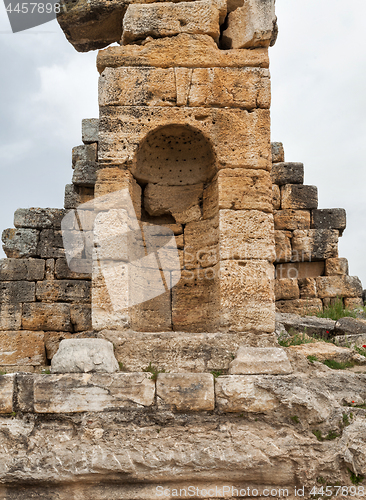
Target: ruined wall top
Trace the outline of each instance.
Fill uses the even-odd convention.
[[[277,35],[277,20],[275,14],[275,0],[200,0],[184,2],[164,2],[153,3],[148,0],[90,0],[62,0],[61,11],[58,17],[58,21],[68,40],[78,51],[83,52],[103,48],[116,42],[122,45],[133,44],[143,44],[152,39],[177,36],[181,34],[198,35],[213,39],[221,49],[234,49],[266,47],[274,45]]]

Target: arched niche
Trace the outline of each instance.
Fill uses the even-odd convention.
[[[189,126],[181,125],[167,125],[151,131],[142,142],[137,150],[132,172],[137,181],[144,184],[150,183],[174,186],[190,185],[208,182],[216,174],[216,159],[211,143],[200,131]]]

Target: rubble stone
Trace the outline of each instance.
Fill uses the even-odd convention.
[[[72,326],[70,318],[70,305],[61,303],[51,304],[37,302],[35,303],[29,303],[23,304],[22,324],[22,328],[26,330],[61,331],[65,332],[72,331]]]
[[[117,361],[114,356],[114,351],[112,343],[102,339],[91,338],[87,339],[69,339],[61,340],[57,353],[52,357],[51,368],[52,373],[83,373],[98,372],[113,373],[120,370]]]
[[[0,338],[1,349],[0,354],[0,365],[19,366],[29,365],[34,366],[45,365],[45,357],[44,336],[43,332],[37,331],[38,332],[23,330],[18,331],[0,331]]]
[[[94,188],[82,188],[74,186],[74,184],[69,184],[65,186],[65,190],[64,205],[65,209],[72,209],[77,208],[80,204],[85,203],[92,200],[94,196]]]
[[[275,294],[276,300],[283,300],[300,299],[300,294],[299,287],[297,279],[275,279]]]
[[[72,149],[72,165],[74,169],[77,161],[90,162],[97,162],[97,142],[93,143],[77,146]]]
[[[310,211],[304,210],[285,209],[283,210],[279,210],[274,212],[274,222],[276,230],[288,230],[292,231],[297,229],[304,230],[310,229]]]
[[[299,345],[291,346],[288,348],[307,357],[310,356],[316,356],[317,361],[332,360],[341,363],[345,363],[353,361],[357,362],[360,364],[366,364],[366,358],[356,353],[351,349],[343,347],[340,347],[328,342],[316,342]]]
[[[272,165],[271,175],[272,181],[275,184],[281,186],[288,184],[294,185],[295,184],[303,184],[304,180],[304,165],[301,163],[295,163],[285,162],[281,161]]]
[[[269,392],[256,386],[257,376],[239,375],[232,375],[228,376],[221,376],[216,379],[215,386],[216,404],[219,410],[226,412],[238,412],[261,413],[265,413],[273,411],[277,406],[277,401],[275,396]]]
[[[275,40],[274,33],[276,29],[275,2],[271,0],[264,2],[260,0],[245,0],[242,5],[228,14],[227,27],[223,33],[221,41],[223,48],[228,49],[267,47],[274,44]]]
[[[2,234],[3,249],[8,258],[12,258],[37,257],[37,247],[39,236],[39,231],[35,229],[29,229],[19,228],[17,229],[5,229]]]
[[[112,409],[135,408],[141,408],[150,406],[154,403],[155,385],[147,373],[68,373],[66,374],[35,375],[34,382],[34,412],[39,413],[55,413],[98,412]]]
[[[14,226],[17,228],[21,228],[42,229],[51,228],[60,229],[61,225],[61,220],[66,215],[66,211],[62,209],[40,208],[31,208],[27,209],[19,209],[15,211],[14,216]]]
[[[70,308],[70,313],[71,321],[74,327],[74,331],[79,332],[90,330],[92,329],[91,310],[91,305],[86,305],[72,304]]]
[[[349,317],[345,317],[338,320],[335,325],[335,333],[338,335],[366,335],[366,321],[354,318]]]
[[[303,317],[296,314],[280,313],[276,313],[276,322],[282,324],[288,333],[306,334],[309,336],[314,336],[327,339],[334,336],[336,322],[327,318],[318,318],[314,316],[309,316]]]
[[[84,144],[88,144],[96,142],[98,142],[98,135],[99,121],[96,117],[91,119],[83,119],[82,122],[82,140]]]
[[[44,279],[45,271],[45,264],[44,260],[31,258],[18,259],[9,258],[0,260],[0,281],[20,281],[24,280],[31,281],[35,281]]]
[[[344,304],[345,308],[352,310],[361,307],[365,306],[364,305],[363,299],[360,297],[356,298],[344,298]]]
[[[328,276],[337,276],[337,275],[341,276],[348,275],[349,271],[348,260],[344,258],[330,258],[325,261],[325,275]]]
[[[308,186],[300,184],[287,184],[281,187],[281,205],[282,209],[293,209],[297,210],[306,209],[312,209],[317,208],[318,204],[318,194],[316,186]]]
[[[153,4],[129,4],[123,20],[123,25],[122,44],[126,45],[132,42],[145,39],[149,37],[155,38],[176,36],[180,33],[210,35],[217,43],[220,35],[219,22],[219,12],[214,4],[204,0],[198,0],[194,2],[163,3],[165,2]]]
[[[72,181],[75,186],[80,186],[90,188],[94,187],[96,181],[97,175],[97,171],[99,168],[99,164],[96,162],[87,162],[80,160],[76,162],[73,175]]]
[[[45,259],[54,258],[59,258],[64,256],[65,252],[63,246],[62,232],[59,230],[47,229],[43,229],[40,233],[38,246],[37,247],[37,253],[40,257]]]
[[[5,304],[13,303],[34,302],[35,300],[35,283],[30,282],[26,281],[11,281],[7,282],[0,282],[0,303]]]
[[[15,380],[15,374],[5,374],[0,376],[0,414],[9,414],[13,412],[13,399]]]
[[[323,304],[321,299],[313,298],[315,299],[306,299],[284,300],[276,301],[276,311],[282,313],[293,313],[302,316],[310,315],[315,314],[323,310]]]
[[[46,280],[37,282],[36,295],[38,301],[47,302],[76,302],[81,303],[90,302],[91,290],[91,281],[73,280]]]
[[[156,391],[158,399],[158,405],[165,408],[166,407],[180,411],[204,411],[215,409],[214,379],[212,374],[202,373],[197,374],[193,373],[171,373],[162,373],[158,375]]]
[[[284,148],[282,143],[280,142],[273,142],[271,143],[272,155],[272,163],[276,163],[283,162],[285,161],[284,154]],[[295,182],[290,182],[293,183]]]
[[[292,243],[293,255],[293,261],[303,261],[324,260],[338,256],[338,231],[321,229],[322,230],[309,229],[311,230],[295,230],[293,233]]]
[[[22,303],[12,303],[8,304],[0,303],[0,331],[17,330],[21,330],[22,316]]]
[[[84,280],[91,277],[91,272],[90,274],[86,273],[78,273],[71,271],[70,267],[68,266],[67,261],[65,257],[61,257],[61,258],[56,259],[55,266],[55,275],[57,279],[64,280],[66,279],[71,280],[80,279],[84,279]]]
[[[362,285],[360,281],[357,277],[343,276],[325,276],[316,278],[316,283],[318,295],[320,298],[339,297],[345,297],[356,298],[362,296]]]
[[[334,209],[321,209],[313,210],[312,213],[311,227],[315,229],[336,229],[340,231],[340,234],[342,234],[346,227],[346,210],[339,208]]]
[[[239,349],[234,360],[230,363],[229,374],[238,375],[272,374],[273,375],[292,373],[292,368],[285,351],[282,349],[277,347],[259,348],[243,346],[239,348]]]
[[[276,262],[287,262],[291,260],[292,256],[292,250],[290,236],[292,236],[290,232],[286,231],[280,231],[276,230],[274,234],[275,236]],[[288,276],[283,276],[284,279]],[[282,278],[282,276],[279,277]]]
[[[300,290],[300,298],[317,298],[316,279],[314,278],[303,278],[298,280],[298,282]]]

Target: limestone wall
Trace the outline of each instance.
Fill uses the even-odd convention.
[[[97,178],[102,179],[97,159],[98,133],[98,120],[84,120],[82,130],[83,145],[73,148],[72,157],[73,174],[72,183],[65,187],[65,209],[48,209],[34,208],[17,210],[14,217],[15,229],[6,229],[3,233],[3,247],[8,257],[0,262],[1,297],[0,334],[1,343],[0,368],[9,371],[21,368],[31,372],[47,365],[55,352],[61,339],[76,336],[80,337],[93,335],[91,320],[91,275],[71,272],[66,262],[61,233],[61,219],[71,210],[92,199]],[[300,163],[285,163],[282,143],[272,143],[273,164],[272,173],[276,252],[276,271],[275,290],[277,311],[304,314],[314,314],[338,296],[343,298],[345,305],[351,307],[362,304],[362,287],[358,277],[349,277],[347,259],[338,257],[338,239],[346,228],[346,215],[343,209],[318,209],[316,186],[303,186],[304,166]],[[182,272],[204,272],[207,265],[201,260],[215,255],[209,250],[215,243],[215,225],[202,232],[202,222],[195,222],[195,207],[198,212],[213,210],[210,201],[210,187],[203,190],[203,184],[190,185],[188,197],[176,197],[173,187],[163,187],[164,195],[159,192],[159,184],[146,185],[142,202],[143,219],[148,225],[152,213],[160,223],[174,228],[182,265]],[[230,177],[220,172],[222,179],[221,189],[229,193],[233,203],[267,203],[269,212],[271,202],[261,190],[261,171],[250,171],[256,178],[253,191],[253,180],[240,184],[233,169],[229,169]],[[156,299],[157,308],[151,302],[137,313],[141,331],[185,331],[184,323],[172,325],[171,312],[164,313],[164,296]],[[195,307],[188,296],[186,302],[179,285],[172,295],[177,298],[173,315],[184,320],[184,309],[191,307],[189,331],[211,330],[206,322],[203,304],[209,299],[209,290],[203,284]],[[193,246],[189,251],[190,256],[200,255],[200,262],[184,262],[183,249],[185,243]],[[220,361],[211,361],[208,366],[219,366],[225,370],[230,359],[226,356]],[[176,348],[185,350],[187,339],[172,339],[163,342],[173,342]],[[109,168],[104,179],[104,187],[112,174],[118,177],[120,170]],[[202,339],[191,352],[200,358]],[[234,335],[231,342],[233,351],[239,345],[240,339]],[[120,345],[112,332],[105,336]],[[121,351],[120,360],[129,363]],[[220,341],[205,339],[206,344]],[[191,207],[189,212],[184,212],[186,205]],[[133,360],[133,346],[130,355]]]
[[[358,278],[349,276],[347,259],[338,256],[338,240],[342,235],[346,227],[346,211],[340,208],[328,209],[318,209],[318,195],[316,186],[303,184],[304,178],[304,165],[300,163],[285,163],[283,144],[279,143],[272,143],[272,156],[273,162],[271,175],[273,184],[273,201],[276,247],[276,279],[275,283],[276,309],[280,312],[303,314],[315,314],[337,298],[342,298],[346,307],[352,308],[358,305],[363,305],[362,294],[362,284]]]

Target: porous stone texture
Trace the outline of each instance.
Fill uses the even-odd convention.
[[[80,160],[76,162],[74,169],[72,181],[75,186],[87,187],[88,188],[94,187],[96,181],[97,173],[99,166],[100,165],[96,162]]]
[[[357,277],[343,276],[327,276],[316,278],[316,284],[319,298],[332,297],[359,297],[362,293],[362,285],[360,281]]]
[[[340,231],[340,234],[342,234],[346,227],[346,210],[338,208],[336,209],[321,209],[312,211],[312,216],[311,227],[315,229],[336,229]]]
[[[51,366],[52,373],[80,373],[99,372],[112,373],[119,370],[119,366],[115,357],[112,343],[102,339],[63,339],[60,344],[59,349],[52,359]]]
[[[21,228],[19,229],[5,229],[2,234],[3,249],[8,258],[12,258],[37,257],[37,248],[39,237],[39,231],[35,229],[25,229]]]
[[[290,363],[284,350],[279,348],[259,348],[243,346],[239,348],[239,349],[234,360],[230,363],[229,374],[238,375],[271,374],[287,374],[292,372],[292,368]]]
[[[286,299],[284,300],[299,299],[300,297],[300,291],[299,287],[298,280],[293,278],[288,279],[275,279],[275,294],[276,300],[281,300]]]
[[[150,67],[167,68],[171,67],[184,68],[211,68],[215,67],[232,68],[241,68],[248,67],[269,68],[268,50],[264,48],[254,49],[220,50],[212,37],[205,35],[190,35],[183,33],[173,37],[146,40],[145,45],[129,45],[119,47],[115,46],[99,51],[97,58],[97,67],[100,74],[107,67]]]
[[[269,73],[268,69],[250,68],[173,68],[124,67],[120,68],[106,68],[101,75],[99,82],[99,102],[101,106],[114,105],[131,105],[140,106],[144,105],[170,107],[174,105],[194,107],[206,106],[244,108],[249,110],[259,108],[268,109],[270,105],[270,86]],[[235,89],[232,93],[227,91],[229,87]]]
[[[321,229],[319,230],[311,229],[309,230],[295,230],[293,233],[292,243],[293,253],[293,261],[311,261],[312,259],[317,260],[325,260],[329,258],[338,257],[338,231]]]
[[[215,409],[214,379],[212,374],[175,374],[163,373],[158,375],[156,391],[158,402],[158,406],[162,408],[171,408],[180,411],[204,411]]]
[[[116,331],[99,331],[98,336],[112,342],[115,348],[115,355],[126,371],[140,371],[147,368],[150,363],[159,370],[164,370],[169,373],[180,372],[178,373],[221,371],[226,373],[232,360],[240,345],[252,347],[274,347],[276,343],[274,336],[256,332],[252,334],[246,333],[222,333],[166,332],[150,333],[146,332]]]
[[[44,260],[28,258],[30,259],[18,259],[9,258],[0,260],[0,281],[20,281],[24,280],[29,281],[34,281],[43,280],[45,275],[45,262]]]
[[[204,137],[210,136],[215,140],[214,149],[218,168],[246,168],[270,170],[269,123],[269,110],[256,108],[252,113],[242,109],[203,108],[195,108],[193,112],[187,107],[156,107],[153,112],[146,106],[141,107],[137,117],[135,108],[130,106],[109,106],[100,108],[101,118],[99,126],[99,161],[116,165],[134,164],[132,173],[137,180],[145,181],[139,174],[140,162],[144,161],[141,155],[145,152],[142,147],[137,151],[138,146],[149,133],[153,133],[162,140],[162,134],[172,133],[172,127],[164,128],[168,122],[185,129],[194,132],[194,137],[200,136],[196,131],[200,131]],[[180,136],[185,131],[178,130]],[[157,154],[163,154],[158,149]],[[150,120],[153,115],[154,121]]]
[[[231,48],[236,49],[245,48],[268,47],[276,42],[276,32],[277,28],[276,23],[277,19],[275,15],[275,4],[274,0],[268,0],[264,1],[258,0],[244,0],[241,6],[229,13],[227,20],[227,28],[224,30],[221,41],[223,48]]]
[[[310,229],[310,212],[305,210],[283,209],[285,210],[279,210],[274,212],[274,222],[276,230],[285,230],[289,231],[300,230],[305,230]]]
[[[271,174],[272,182],[277,185],[282,186],[288,184],[303,184],[304,180],[304,165],[301,163],[295,163],[285,162],[281,161],[281,155],[275,156],[275,160],[279,161],[278,163],[272,159],[273,163]]]
[[[311,315],[315,315],[323,310],[323,304],[321,299],[317,298],[307,299],[281,300],[276,301],[276,311],[283,313],[292,313],[297,314],[302,316]]]
[[[344,258],[330,258],[325,261],[325,275],[328,276],[336,276],[340,275],[341,276],[348,275],[349,271],[348,260]]]
[[[287,184],[281,187],[281,205],[282,209],[294,209],[298,210],[303,209],[312,209],[317,208],[318,204],[318,195],[316,186],[308,186],[300,184]]]
[[[0,331],[0,343],[1,347],[0,354],[0,366],[28,366],[45,365],[45,355],[44,336],[43,332],[24,331]]]
[[[129,5],[123,20],[122,44],[126,45],[134,41],[146,39],[148,37],[157,38],[174,36],[181,33],[209,35],[217,42],[220,34],[219,25],[219,11],[215,5],[208,0],[200,0],[192,2],[177,2],[179,3],[164,2],[147,5],[141,4],[133,4]]]

